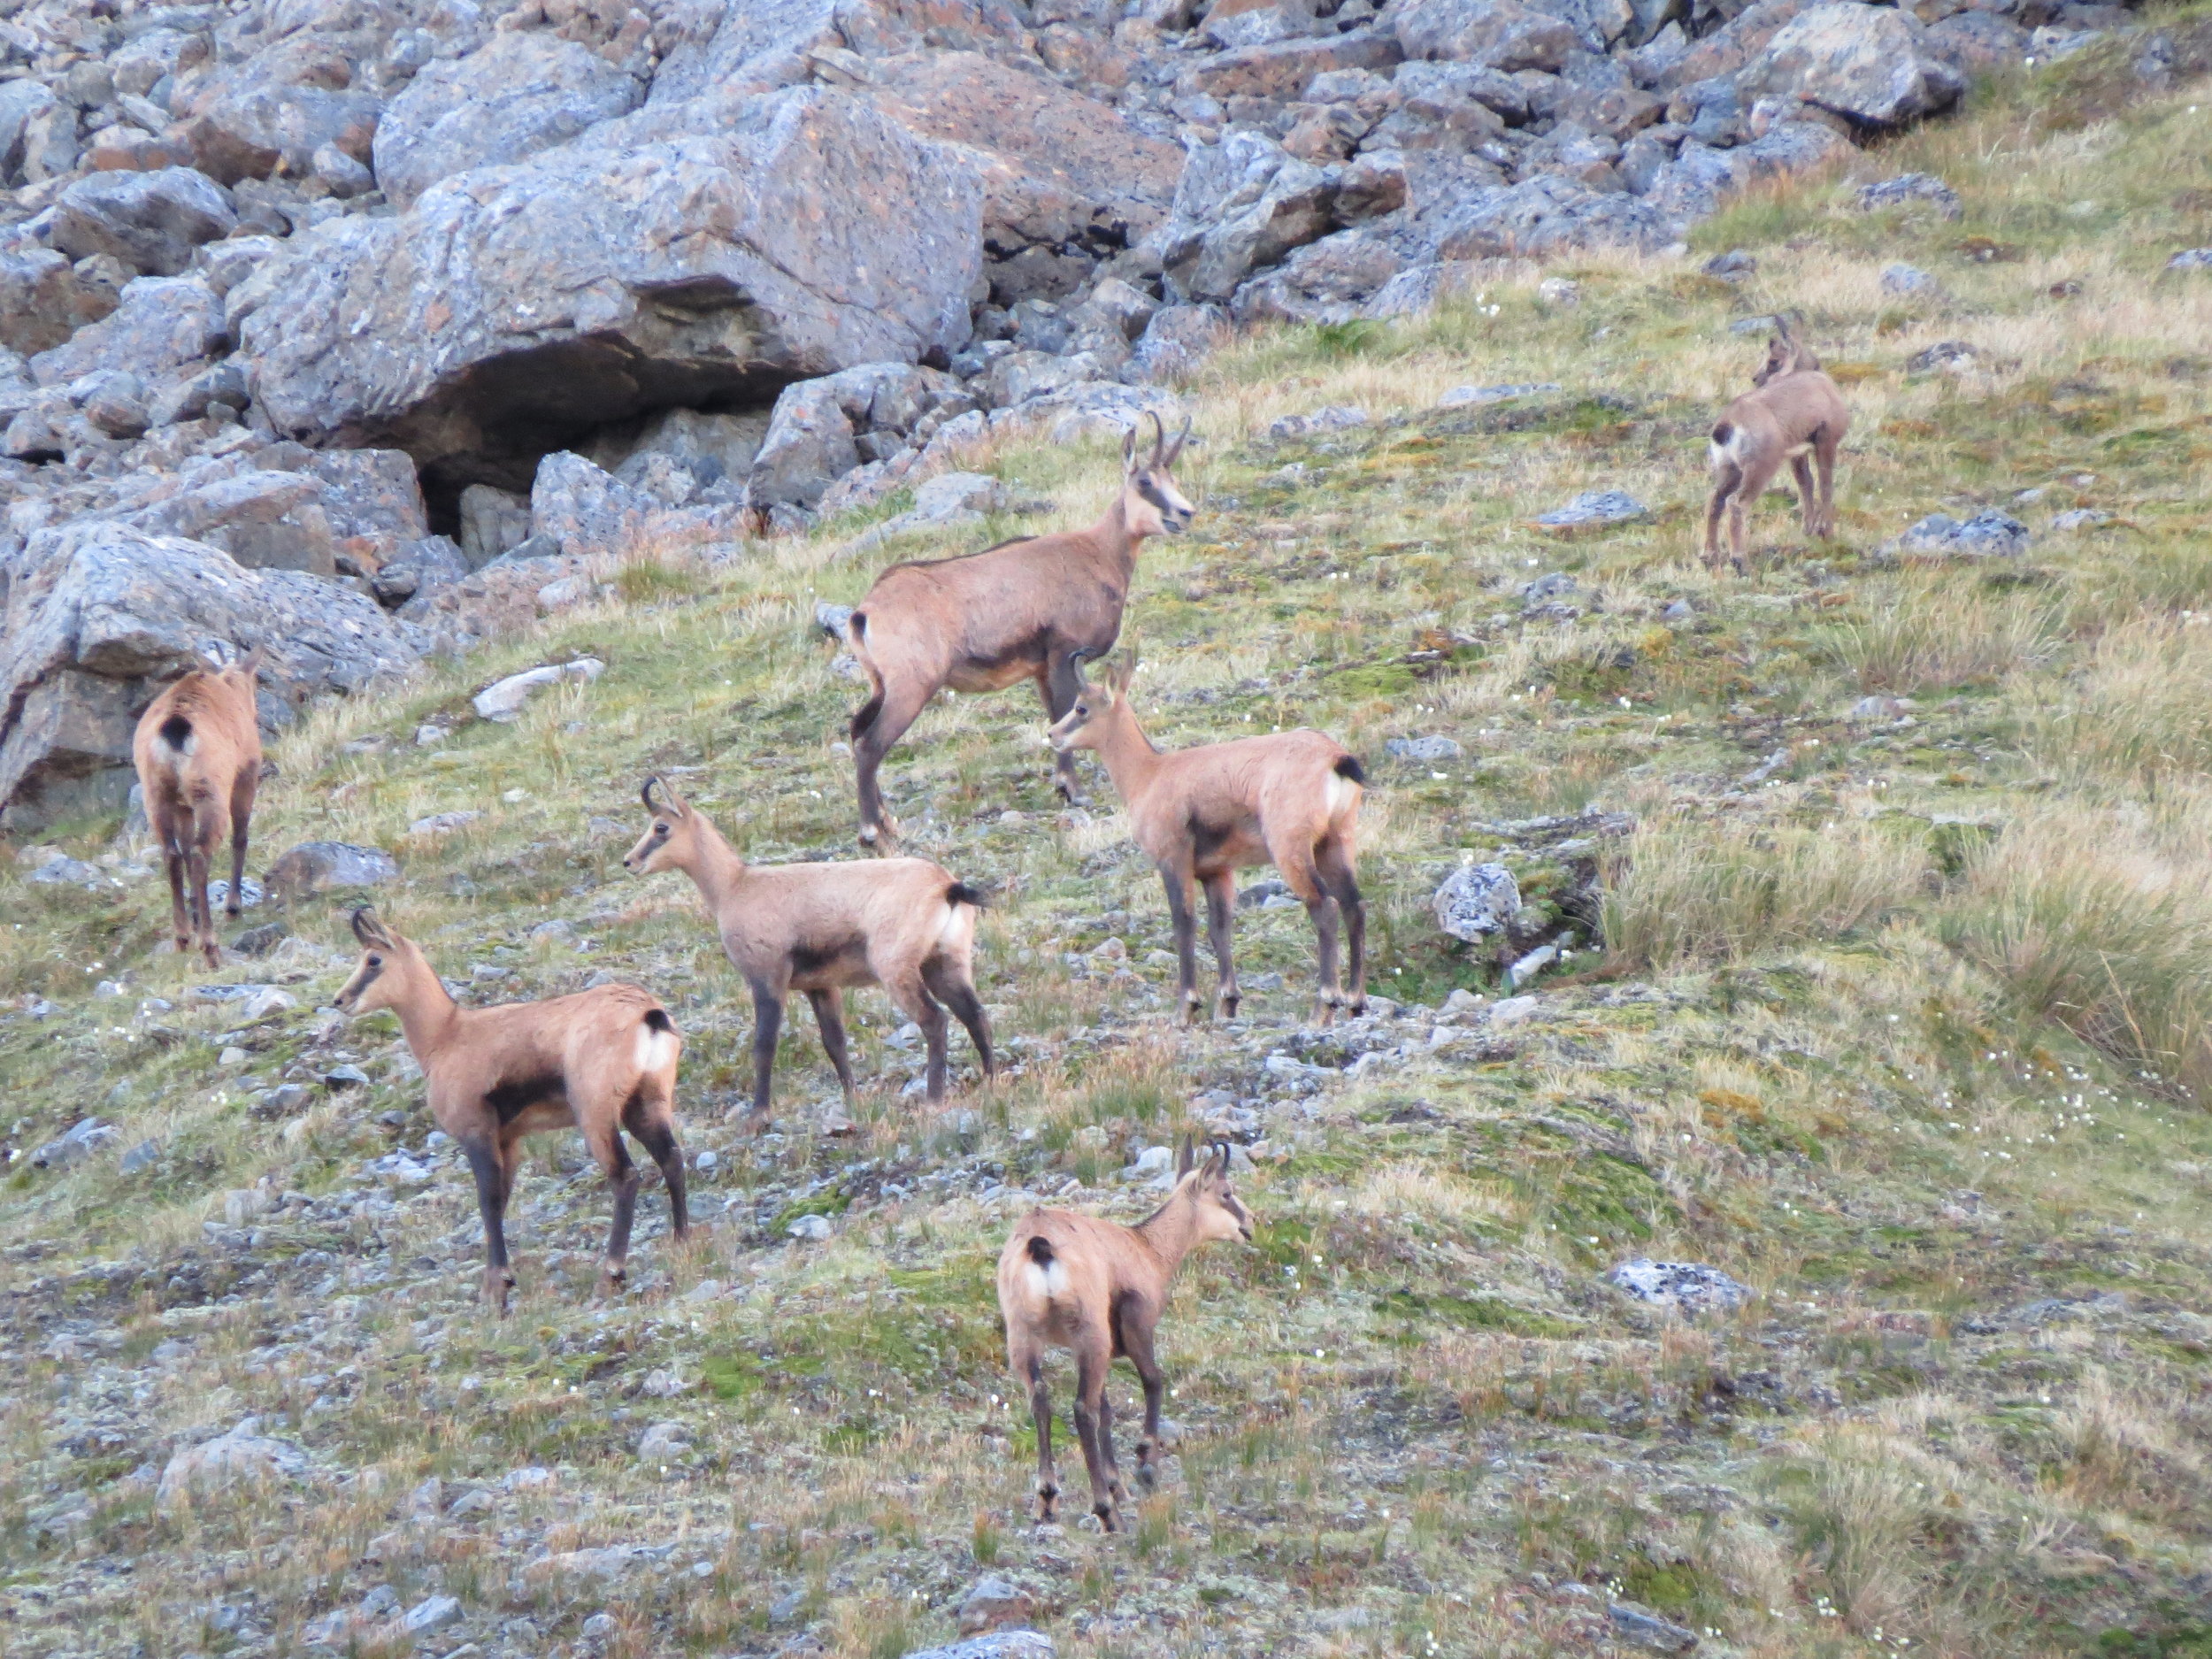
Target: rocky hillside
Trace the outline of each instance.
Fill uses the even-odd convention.
[[[575,600],[638,546],[685,544],[720,558],[918,481],[1010,419],[1068,437],[1126,423],[1238,324],[1337,323],[1416,313],[1500,257],[1674,245],[1733,192],[1852,154],[1955,104],[1970,77],[2070,53],[2131,21],[2121,7],[2039,0],[1924,0],[1914,7],[1778,0],[858,0],[783,5],[724,0],[530,0],[507,12],[463,0],[12,0],[0,7],[0,824],[20,834],[124,802],[131,715],[193,657],[265,641],[275,657],[264,720],[278,729],[319,696],[357,691]],[[2170,37],[2139,65],[2151,81],[2194,68]]]
[[[1637,1654],[2174,1659],[2212,1644],[2212,1233],[2206,1225],[2212,940],[2205,442],[2212,404],[2212,98],[2198,19],[1819,9],[1601,18],[1511,9],[1122,18],[962,12],[480,15],[439,8],[18,9],[8,20],[20,219],[6,269],[39,289],[10,435],[8,849],[0,884],[0,1651],[33,1655],[895,1658],[976,1636],[983,1655]],[[926,1111],[918,1036],[872,992],[852,999],[861,1098],[847,1110],[802,1012],[787,1027],[774,1132],[742,1134],[751,1015],[687,883],[624,873],[642,775],[664,772],[757,860],[855,856],[846,718],[860,694],[817,621],[888,563],[1096,515],[1129,411],[1166,398],[1193,413],[1194,534],[1146,549],[1131,610],[1140,714],[1167,745],[1309,722],[1362,754],[1376,1002],[1367,1018],[1310,1030],[1311,931],[1260,871],[1237,910],[1243,1018],[1179,1032],[1164,905],[1110,798],[1056,803],[1026,693],[940,700],[885,769],[890,803],[919,849],[995,893],[979,960],[1010,1074]],[[634,979],[666,997],[687,1038],[680,1102],[699,1239],[676,1249],[657,1180],[644,1192],[627,1294],[592,1297],[609,1201],[573,1139],[544,1139],[515,1200],[516,1314],[482,1317],[473,1193],[389,1018],[340,1017],[348,906],[367,897],[475,1003]],[[1162,1326],[1175,1455],[1124,1536],[1093,1530],[1066,1431],[1067,1525],[1029,1524],[1033,1440],[1004,1379],[990,1264],[1011,1220],[1040,1199],[1134,1219],[1184,1132],[1228,1139],[1258,1238],[1196,1256]],[[169,955],[164,887],[112,764],[143,685],[213,639],[280,652],[248,913],[211,978]],[[1792,309],[1851,403],[1833,544],[1804,545],[1781,493],[1759,505],[1749,576],[1700,566],[1705,433]],[[1951,115],[1863,150],[1763,81],[1846,27],[1893,33],[1863,81],[1951,97],[1939,53],[1984,40],[2047,60],[1984,81]],[[1650,236],[1519,258],[1422,218],[1425,185],[1461,167],[1455,227],[1650,223]],[[141,191],[178,240],[165,260],[70,250],[104,191]],[[1691,212],[1680,170],[1755,168],[1778,133],[1826,160]],[[857,211],[887,169],[926,215]],[[1576,132],[1607,155],[1571,185],[1551,164]],[[1364,315],[1406,271],[1437,303]],[[1373,285],[1298,286],[1347,252]],[[1551,40],[1556,67],[1482,45]]]

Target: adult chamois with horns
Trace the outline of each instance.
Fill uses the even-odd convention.
[[[1252,1238],[1256,1219],[1232,1191],[1229,1148],[1217,1145],[1202,1165],[1194,1165],[1193,1147],[1187,1138],[1179,1150],[1176,1187],[1154,1214],[1133,1227],[1064,1210],[1034,1209],[1016,1225],[1000,1256],[995,1278],[1012,1372],[1028,1393],[1039,1447],[1037,1517],[1051,1522],[1059,1494],[1051,1448],[1051,1403],[1042,1369],[1046,1354],[1056,1348],[1071,1351],[1079,1371],[1072,1415],[1089,1475],[1094,1510],[1106,1531],[1117,1530],[1118,1502],[1127,1498],[1111,1442],[1112,1413],[1104,1386],[1113,1359],[1127,1356],[1138,1372],[1146,1399],[1143,1428],[1138,1445],[1140,1484],[1151,1489],[1161,1441],[1164,1376],[1155,1353],[1154,1335],[1179,1268],[1193,1249],[1207,1241]]]
[[[433,1118],[461,1148],[474,1177],[486,1238],[484,1298],[503,1315],[514,1282],[503,1228],[525,1136],[575,1125],[614,1192],[614,1216],[603,1267],[603,1288],[611,1292],[623,1283],[640,1177],[622,1141],[626,1130],[659,1166],[668,1190],[674,1235],[680,1241],[688,1233],[685,1165],[675,1132],[672,1099],[682,1039],[660,1000],[638,987],[614,983],[543,1001],[473,1010],[457,1006],[418,945],[387,927],[365,907],[354,911],[350,926],[363,949],[354,972],[334,1002],[349,1016],[390,1009],[423,1072]]]
[[[944,1102],[948,1062],[948,1006],[968,1031],[987,1082],[996,1072],[989,1023],[973,980],[972,956],[976,922],[985,896],[929,860],[914,857],[772,865],[749,865],[705,817],[657,776],[640,790],[651,822],[623,863],[640,875],[680,869],[693,880],[711,912],[727,957],[746,980],[755,1005],[755,1090],[749,1125],[757,1131],[768,1122],[774,1059],[785,1007],[792,990],[804,991],[811,1003],[822,1042],[849,1103],[856,1093],[846,1047],[842,994],[848,988],[878,984],[924,1033],[926,1051],[926,1099],[932,1107]]]
[[[870,680],[871,695],[851,720],[863,844],[883,851],[896,847],[897,826],[885,810],[877,779],[883,757],[941,689],[988,693],[1025,679],[1035,681],[1050,718],[1057,721],[1073,703],[1079,686],[1079,659],[1110,649],[1119,632],[1141,543],[1156,534],[1181,534],[1196,510],[1177,488],[1172,472],[1191,430],[1189,421],[1171,442],[1156,414],[1150,451],[1141,454],[1136,427],[1125,438],[1123,486],[1104,515],[1087,529],[1018,538],[970,556],[897,565],[881,573],[846,625],[850,649]],[[1071,801],[1078,792],[1071,755],[1056,760],[1056,787]]]
[[[1809,536],[1828,539],[1835,534],[1832,474],[1851,417],[1840,390],[1801,339],[1796,322],[1777,315],[1765,363],[1754,376],[1754,390],[1737,398],[1725,408],[1711,432],[1709,450],[1714,486],[1707,511],[1703,556],[1709,565],[1720,561],[1719,528],[1724,512],[1728,518],[1731,564],[1740,574],[1746,569],[1747,508],[1762,495],[1786,459],[1793,468],[1804,530]]]

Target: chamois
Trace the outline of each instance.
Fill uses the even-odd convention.
[[[1356,1014],[1365,1010],[1364,908],[1356,875],[1356,820],[1365,778],[1358,759],[1325,733],[1303,728],[1161,754],[1139,726],[1126,695],[1135,665],[1125,662],[1099,684],[1086,684],[1071,710],[1048,730],[1049,742],[1063,754],[1077,749],[1096,749],[1128,810],[1133,837],[1161,874],[1173,920],[1182,1022],[1187,1024],[1202,1003],[1196,983],[1193,882],[1206,888],[1210,941],[1217,960],[1221,1015],[1234,1018],[1240,996],[1232,959],[1233,875],[1238,867],[1271,863],[1309,912],[1317,934],[1320,974],[1315,1021],[1326,1025],[1346,998],[1339,989],[1337,955],[1339,918],[1347,924],[1352,980],[1348,1003]]]
[[[211,866],[227,836],[232,849],[231,879],[224,911],[232,918],[240,915],[249,830],[263,759],[257,710],[256,680],[263,653],[257,649],[227,670],[189,672],[158,695],[142,716],[134,733],[134,758],[150,829],[162,848],[171,892],[175,946],[180,955],[197,946],[210,969],[220,961],[210,898]]]
[[[1711,431],[1709,450],[1714,484],[1707,511],[1703,555],[1709,565],[1719,562],[1718,530],[1724,511],[1728,516],[1732,565],[1740,574],[1746,569],[1746,510],[1763,494],[1786,458],[1793,468],[1806,534],[1828,539],[1836,534],[1832,488],[1835,463],[1849,423],[1849,411],[1840,392],[1787,318],[1777,317],[1766,362],[1754,376],[1755,389],[1730,403]]]
[[[424,1071],[430,1110],[439,1126],[459,1144],[473,1172],[486,1238],[483,1296],[503,1316],[513,1279],[503,1224],[526,1135],[575,1125],[614,1191],[613,1221],[603,1267],[602,1290],[610,1294],[623,1282],[640,1177],[621,1139],[626,1129],[658,1164],[667,1186],[676,1240],[688,1233],[684,1161],[674,1133],[673,1094],[682,1038],[660,1000],[635,986],[613,984],[543,1001],[466,1010],[455,1003],[417,944],[384,926],[365,906],[352,914],[352,929],[364,952],[334,1005],[351,1015],[388,1008],[397,1015],[408,1046]]]
[[[1051,1405],[1042,1368],[1047,1350],[1064,1348],[1075,1355],[1078,1374],[1073,1417],[1087,1469],[1094,1511],[1108,1532],[1118,1526],[1118,1502],[1126,1499],[1111,1440],[1111,1411],[1104,1386],[1113,1358],[1127,1356],[1139,1373],[1145,1396],[1144,1426],[1138,1445],[1140,1483],[1148,1491],[1156,1482],[1164,1378],[1155,1354],[1154,1335],[1176,1271],[1195,1245],[1214,1240],[1252,1239],[1255,1218],[1232,1191],[1227,1146],[1219,1145],[1196,1170],[1188,1140],[1179,1148],[1175,1189],[1153,1215],[1132,1227],[1062,1210],[1034,1209],[1017,1225],[998,1261],[996,1280],[1012,1373],[1028,1392],[1039,1449],[1037,1519],[1052,1521],[1058,1493],[1051,1449]]]
[[[922,1030],[927,1045],[926,1099],[933,1106],[944,1100],[948,1047],[945,1004],[960,1019],[974,1043],[987,1080],[996,1071],[987,1018],[973,984],[972,960],[975,923],[985,895],[921,858],[749,867],[707,818],[657,776],[640,790],[653,822],[623,862],[640,875],[677,868],[693,879],[714,917],[726,955],[748,982],[755,1004],[755,1089],[749,1125],[757,1130],[767,1122],[776,1046],[787,999],[794,987],[808,994],[822,1041],[849,1103],[855,1094],[842,1017],[842,991],[877,983]]]
[[[868,677],[872,694],[851,721],[863,845],[895,849],[899,829],[884,808],[877,777],[883,757],[941,688],[966,693],[995,691],[1025,678],[1035,681],[1051,720],[1065,715],[1079,690],[1078,657],[1103,654],[1118,637],[1141,543],[1153,535],[1182,534],[1196,509],[1177,489],[1171,472],[1190,432],[1189,421],[1171,445],[1156,414],[1156,435],[1148,456],[1140,461],[1134,426],[1124,438],[1124,485],[1105,514],[1088,529],[1017,539],[963,557],[895,565],[880,574],[846,625],[850,649]],[[1056,761],[1056,786],[1071,802],[1079,793],[1071,756]]]

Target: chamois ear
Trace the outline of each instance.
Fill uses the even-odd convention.
[[[1110,665],[1107,674],[1107,680],[1118,697],[1125,697],[1137,667],[1136,659],[1133,654],[1123,657]]]
[[[1161,465],[1171,471],[1178,462],[1193,428],[1192,418],[1187,415],[1181,429],[1167,449]]]
[[[1178,1148],[1175,1171],[1178,1180],[1189,1175],[1194,1166],[1194,1150],[1193,1138],[1186,1133],[1180,1138]]]
[[[1133,422],[1131,427],[1126,431],[1122,449],[1125,472],[1133,476],[1138,470],[1135,458],[1139,423]]]
[[[655,812],[664,810],[680,818],[688,815],[689,808],[683,797],[657,773],[647,780],[641,791],[641,798],[649,811]],[[657,787],[664,800],[663,805],[656,805],[652,793]]]
[[[365,947],[388,947],[394,942],[388,928],[374,915],[370,906],[357,907],[351,914],[350,924],[355,936]]]
[[[266,646],[257,644],[244,655],[234,666],[234,670],[242,674],[250,683],[255,681],[266,658]]]

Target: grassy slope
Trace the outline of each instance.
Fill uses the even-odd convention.
[[[334,909],[296,918],[303,937],[227,975],[288,984],[300,1006],[237,1035],[157,945],[165,925],[157,882],[108,898],[4,879],[0,985],[60,1009],[0,1021],[9,1145],[27,1149],[90,1110],[160,1159],[123,1177],[113,1156],[0,1186],[10,1386],[0,1401],[0,1628],[9,1652],[225,1651],[232,1603],[281,1651],[300,1624],[388,1583],[460,1595],[488,1651],[550,1652],[604,1610],[603,1651],[768,1652],[808,1628],[831,1653],[892,1655],[950,1632],[950,1602],[981,1564],[1019,1578],[1068,1654],[1585,1651],[1601,1619],[1547,1585],[1581,1578],[1708,1632],[1708,1650],[1760,1655],[2207,1652],[2204,549],[2212,286],[2162,273],[2174,248],[2212,241],[2212,96],[2203,88],[2122,108],[2110,64],[2080,58],[1859,164],[1940,173],[1967,204],[1946,224],[1922,210],[1858,214],[1845,180],[1798,183],[1705,227],[1692,259],[1570,269],[1580,303],[1563,309],[1507,275],[1432,319],[1372,332],[1286,330],[1213,365],[1192,494],[1210,503],[1194,539],[1148,550],[1133,613],[1150,666],[1140,693],[1166,743],[1295,721],[1324,726],[1373,760],[1367,870],[1379,980],[1432,1007],[1484,965],[1447,953],[1426,918],[1437,868],[1509,838],[1487,826],[1592,804],[1636,812],[1642,827],[1609,866],[1609,975],[1555,984],[1532,1020],[1382,1065],[1299,1101],[1269,1084],[1310,984],[1295,910],[1246,912],[1239,933],[1249,972],[1282,972],[1242,1030],[1179,1035],[1164,1025],[1164,907],[1103,815],[1058,813],[1022,695],[941,703],[894,759],[894,805],[921,849],[1006,891],[987,923],[987,990],[1021,1074],[933,1124],[895,1086],[910,1073],[879,997],[858,997],[863,1075],[875,1079],[856,1137],[815,1138],[833,1089],[803,1014],[786,1041],[781,1096],[791,1134],[757,1146],[735,1139],[749,1017],[678,878],[635,883],[618,869],[648,768],[687,766],[694,798],[761,858],[844,854],[852,690],[808,619],[817,596],[851,600],[883,558],[836,536],[716,574],[634,569],[624,597],[386,702],[319,715],[280,750],[284,781],[265,792],[258,845],[355,838],[401,849],[408,879],[385,902],[457,977],[482,962],[556,991],[603,967],[637,976],[678,1007],[705,1240],[687,1256],[643,1202],[638,1285],[612,1309],[588,1299],[606,1207],[572,1148],[548,1141],[521,1193],[512,1320],[472,1310],[477,1227],[464,1177],[389,1201],[360,1166],[430,1128],[392,1028],[317,1016],[342,972]],[[1027,1435],[1004,1403],[988,1265],[1010,1215],[995,1187],[1136,1213],[1114,1176],[1131,1148],[1258,1102],[1268,1136],[1245,1188],[1264,1222],[1194,1263],[1163,1329],[1185,1438],[1178,1472],[1132,1535],[1026,1526]],[[1751,580],[1713,580],[1693,558],[1702,434],[1753,363],[1732,317],[1794,305],[1847,386],[1855,426],[1839,481],[1839,545],[1795,547],[1771,496]],[[324,1472],[297,1489],[160,1517],[133,1470],[181,1432],[257,1412]],[[1741,1276],[1760,1297],[1738,1319],[1666,1325],[1623,1306],[1594,1277],[1630,1253],[1701,1259]],[[1879,562],[1874,549],[1937,506],[2016,507],[2038,529],[2026,560],[2001,568]],[[593,650],[611,665],[504,727],[465,724],[442,749],[414,747],[422,718],[549,650]],[[1094,513],[1110,473],[1103,447],[1010,443],[995,457],[1020,488],[1058,503],[1057,521]],[[543,1463],[560,1472],[467,1518],[414,1526],[406,1492]],[[1528,520],[1585,488],[1624,488],[1657,518],[1563,545]],[[1419,412],[1448,386],[1557,380],[1532,420]],[[255,1090],[356,1058],[373,1080],[274,1122],[250,1110]],[[642,1544],[659,1551],[611,1582],[526,1571],[544,1550]],[[1322,403],[1360,403],[1378,423],[1325,442],[1271,444],[1266,424]],[[1524,621],[1518,584],[1573,572],[1586,614]],[[1444,732],[1465,746],[1441,767],[1386,761],[1389,735]],[[226,1224],[224,1195],[257,1184],[321,1201]],[[1906,359],[1939,339],[1979,348],[1964,377],[1907,374]],[[661,1467],[633,1454],[663,1419],[688,1425],[695,1449]],[[1751,248],[1760,270],[1735,291],[1695,272],[1711,250]],[[1949,302],[1886,296],[1893,258],[1936,273]],[[1912,698],[1910,725],[1845,712],[1870,694]],[[452,809],[479,823],[433,845],[404,827]],[[1427,1041],[1431,1021],[1387,1022],[1352,1044]],[[785,1244],[794,1214],[837,1218],[827,1244]],[[1560,867],[1529,844],[1514,854],[1532,892]],[[901,555],[957,549],[969,533],[904,542]],[[588,954],[527,930],[573,921]]]

